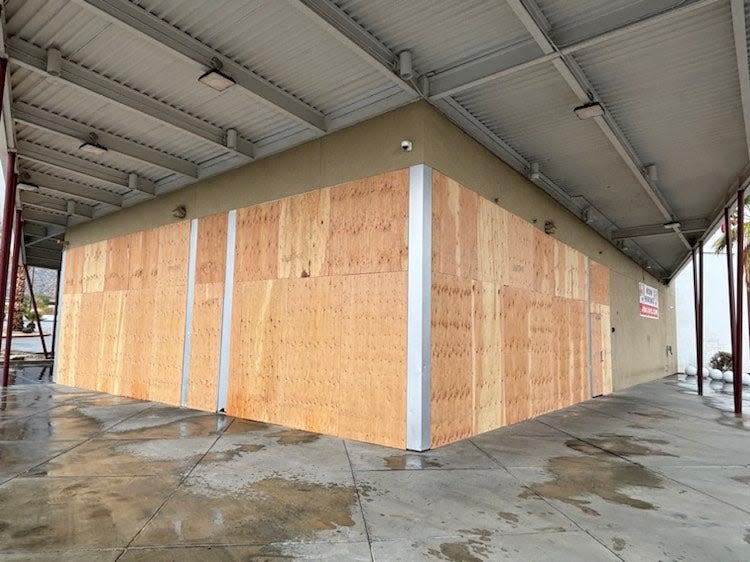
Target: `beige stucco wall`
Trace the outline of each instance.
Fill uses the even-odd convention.
[[[66,237],[70,245],[76,246],[172,222],[171,209],[180,204],[186,205],[189,219],[238,208],[425,162],[539,227],[550,219],[558,226],[554,236],[612,269],[611,289],[613,377],[616,390],[674,372],[677,368],[674,355],[667,357],[666,346],[675,347],[674,302],[673,288],[661,284],[548,195],[463,132],[425,102],[418,102],[279,154],[196,183],[190,186],[70,229]],[[659,288],[661,320],[641,319],[638,314],[638,284],[640,280]],[[404,152],[399,148],[402,139],[413,140],[413,152]]]

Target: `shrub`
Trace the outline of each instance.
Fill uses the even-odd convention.
[[[732,354],[728,352],[720,351],[713,355],[709,362],[710,367],[722,371],[727,371],[732,369]]]

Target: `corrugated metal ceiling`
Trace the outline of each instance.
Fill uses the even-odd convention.
[[[451,77],[465,77],[470,85],[458,89],[449,100],[458,111],[458,123],[491,147],[507,144],[525,163],[536,162],[558,191],[569,195],[570,208],[577,213],[583,200],[605,218],[602,231],[664,221],[634,172],[595,122],[578,120],[571,110],[582,102],[550,61],[508,71],[521,57],[538,58],[543,52],[509,4],[501,0],[413,0],[405,3],[388,0],[181,0],[133,0],[124,6],[155,20],[229,58],[312,111],[323,115],[331,128],[340,127],[386,111],[420,96],[418,92],[379,67],[356,46],[358,34],[369,34],[393,60],[401,50],[411,50],[417,74],[428,77],[451,68]],[[657,164],[659,173],[657,186],[678,219],[709,216],[748,161],[729,0],[538,0],[521,2],[558,48],[655,16],[698,3],[707,6],[625,33],[565,56],[577,65],[631,148],[637,165]],[[86,0],[8,0],[6,7],[5,36],[45,49],[58,48],[64,58],[115,82],[114,87],[148,96],[190,121],[197,119],[213,132],[205,138],[146,114],[135,102],[117,103],[31,68],[12,64],[12,100],[125,139],[158,155],[170,155],[198,166],[200,178],[248,161],[227,149],[216,135],[234,128],[262,157],[324,134],[238,86],[220,93],[196,82],[205,67],[88,5]],[[111,151],[90,161],[156,182],[157,194],[192,182],[191,178]],[[628,241],[629,254],[667,275],[685,250],[675,234]],[[17,139],[81,159],[78,140],[18,123]],[[82,174],[67,172],[21,158],[21,168],[107,190],[114,189]],[[340,14],[333,22],[291,5],[297,1]],[[499,80],[471,74],[491,62],[504,72]],[[128,205],[145,197],[120,188]],[[110,206],[99,206],[96,213],[111,212]],[[122,0],[101,4],[118,6]]]

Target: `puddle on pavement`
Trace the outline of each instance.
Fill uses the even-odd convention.
[[[240,434],[252,432],[257,432],[269,429],[269,424],[262,422],[235,418],[232,424],[228,427],[224,433],[228,435]]]
[[[588,438],[586,442],[577,440],[570,440],[565,443],[568,447],[585,454],[600,454],[602,449],[613,454],[625,456],[662,456],[675,457],[675,455],[656,449],[650,447],[649,445],[669,445],[668,441],[661,439],[640,438],[628,435],[612,434],[601,434],[596,438]]]
[[[239,541],[263,544],[304,541],[313,539],[324,540],[320,533],[333,532],[342,533],[342,529],[355,527],[354,515],[357,504],[357,494],[353,484],[321,484],[273,476],[219,495],[203,496],[187,489],[177,493],[145,530],[142,539],[145,544],[194,544],[207,542],[232,543]]]
[[[596,496],[608,502],[643,510],[655,509],[654,505],[647,501],[641,500],[628,495],[625,490],[632,487],[653,489],[662,488],[662,478],[640,465],[626,462],[604,452],[598,448],[578,440],[573,439],[566,442],[567,447],[585,454],[586,456],[564,456],[549,458],[546,469],[552,475],[552,479],[544,482],[531,484],[528,490],[519,495],[523,498],[528,498],[538,495],[577,507],[587,514],[597,516],[601,514],[589,506],[590,501],[581,498],[587,496]],[[629,454],[661,455],[661,451],[654,451],[647,447],[634,442],[627,436],[616,436],[610,435],[598,440],[603,445],[623,445],[620,449],[632,451]]]
[[[613,551],[619,552],[625,549],[626,545],[626,541],[620,537],[613,537],[612,542]]]
[[[266,437],[275,438],[277,443],[280,445],[294,445],[312,443],[320,438],[320,434],[307,432],[300,430],[289,429],[287,430],[282,430],[266,434]]]
[[[476,539],[472,538],[462,541],[441,543],[437,549],[431,548],[427,551],[429,556],[442,560],[446,560],[450,562],[482,562],[487,559],[491,553],[488,543],[491,537],[491,532],[483,529],[475,529],[470,531],[462,530],[460,532],[476,535]]]
[[[730,478],[740,483],[750,485],[750,475],[743,475],[739,476],[734,476]]]
[[[204,462],[226,462],[234,460],[240,457],[245,453],[250,453],[257,452],[265,448],[265,445],[260,444],[245,443],[228,450],[218,451],[211,451],[206,454],[203,459]]]
[[[384,457],[388,469],[393,470],[418,469],[435,468],[439,468],[443,466],[438,462],[420,455],[408,454],[401,454]]]
[[[519,522],[519,517],[515,513],[509,512],[499,512],[499,517],[503,520],[509,523],[515,524]]]
[[[674,416],[662,413],[657,413],[635,412],[628,412],[631,414],[643,417],[661,420],[672,419],[678,419]]]

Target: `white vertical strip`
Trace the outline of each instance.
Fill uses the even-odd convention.
[[[65,270],[67,251],[62,251],[61,265],[59,273],[59,290],[56,296],[56,331],[54,345],[55,354],[53,358],[52,375],[52,381],[57,383],[57,375],[58,357],[60,357],[62,350],[60,346],[62,327],[63,329],[62,321],[63,299],[65,276]]]
[[[184,408],[187,404],[189,381],[191,346],[192,326],[195,289],[196,267],[198,232],[198,219],[192,219],[190,227],[189,242],[188,269],[186,308],[184,334],[180,406]]]
[[[432,216],[432,168],[421,164],[410,167],[409,187],[408,270],[407,380],[406,445],[408,450],[423,451],[429,449],[431,444],[430,422],[431,418],[431,367],[430,360],[431,286],[431,259],[432,245],[431,238]]]
[[[231,335],[232,306],[234,275],[236,228],[236,210],[230,210],[228,214],[225,274],[222,314],[220,350],[217,401],[217,411],[225,411],[227,402],[228,388]]]
[[[589,397],[594,397],[594,379],[593,356],[593,345],[592,322],[591,291],[591,279],[590,275],[591,267],[591,260],[587,256],[586,261],[586,301],[587,329],[588,363]]]

